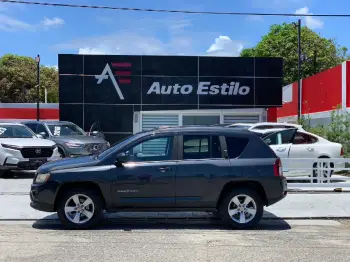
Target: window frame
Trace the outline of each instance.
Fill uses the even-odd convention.
[[[220,135],[207,133],[184,133],[178,136],[178,160],[181,161],[193,161],[212,160],[222,160],[227,159],[225,151],[226,149],[226,142],[224,145],[223,141],[224,137]],[[209,146],[209,151],[211,156],[212,154],[212,149],[211,151],[212,145],[212,137],[215,136],[219,138],[221,153],[221,157],[219,158],[212,158],[214,157],[195,159],[183,159],[183,143],[184,139],[182,138],[185,136],[208,136],[210,137]]]
[[[123,153],[130,149],[150,140],[162,138],[172,137],[173,141],[172,147],[171,158],[167,160],[144,161],[132,162],[133,161],[127,162],[125,162],[125,164],[132,163],[140,164],[141,163],[157,163],[162,162],[177,161],[177,154],[178,156],[177,147],[178,135],[176,134],[159,134],[155,135],[152,135],[144,137],[135,141],[119,150],[118,151],[115,157],[115,161],[118,155],[118,154]]]

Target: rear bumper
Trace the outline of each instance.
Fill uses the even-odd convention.
[[[265,189],[267,200],[266,206],[270,206],[280,201],[287,196],[287,181],[285,177],[276,177],[273,179],[269,180],[269,182],[265,183],[264,187]]]

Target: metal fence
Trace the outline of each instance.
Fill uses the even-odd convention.
[[[287,178],[288,186],[288,191],[293,192],[305,191],[312,192],[350,192],[350,158],[319,158],[315,159],[311,158],[287,158],[281,159],[282,163],[284,176]]]

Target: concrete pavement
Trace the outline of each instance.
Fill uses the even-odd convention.
[[[11,223],[0,222],[0,261],[12,262],[65,261],[116,261],[129,262],[140,261],[144,262],[171,261],[218,261],[222,262],[243,261],[264,261],[273,262],[282,261],[286,262],[295,261],[325,262],[330,261],[349,261],[350,253],[350,225],[345,221],[321,221],[313,220],[303,221],[266,221],[255,230],[226,230],[214,225],[193,225],[189,224],[175,225],[164,225],[134,224],[126,225],[108,224],[98,230],[80,231],[73,231],[63,230],[59,224],[50,224],[22,222]]]

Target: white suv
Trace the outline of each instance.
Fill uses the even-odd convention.
[[[227,127],[239,129],[245,129],[253,131],[256,130],[262,130],[278,128],[295,128],[299,130],[304,131],[303,127],[300,125],[288,123],[267,122],[266,122],[262,122],[258,123],[237,123],[229,125],[227,125]]]
[[[35,171],[38,167],[48,161],[60,159],[59,153],[55,143],[49,140],[41,139],[28,128],[22,124],[12,123],[0,123],[0,176],[4,174],[6,171],[15,170],[31,170]]]

